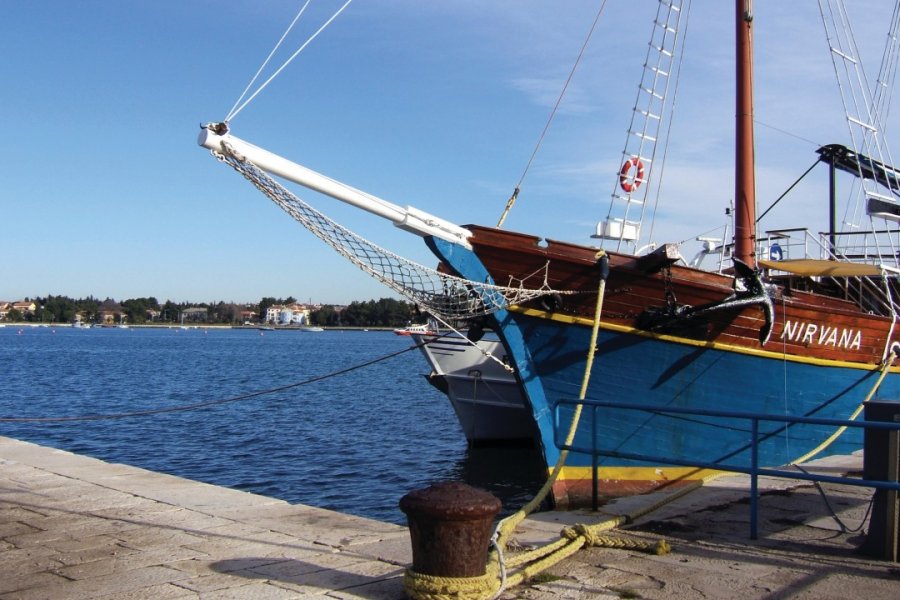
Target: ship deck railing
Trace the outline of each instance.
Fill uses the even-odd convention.
[[[760,237],[757,247],[758,258],[773,260],[773,249],[781,254],[784,259],[798,259],[809,258],[825,260],[840,260],[875,265],[885,265],[896,267],[900,261],[900,229],[889,229],[829,232],[821,232],[814,234],[807,228],[785,228],[765,231]]]
[[[897,240],[891,238],[900,235],[898,230],[878,230],[843,232],[820,232],[817,236],[805,228],[767,230],[759,241],[757,250],[759,258],[769,260],[812,259],[850,262],[871,265],[881,268],[884,277],[862,276],[824,276],[812,277],[787,274],[772,274],[772,280],[782,280],[792,287],[838,297],[854,302],[861,310],[885,316],[900,315],[900,305],[897,300],[900,289],[897,272],[900,253]]]
[[[900,493],[900,482],[896,481],[825,475],[807,472],[803,470],[792,471],[759,465],[759,439],[771,437],[771,433],[760,433],[759,422],[780,422],[788,425],[797,424],[821,425],[838,428],[843,427],[862,428],[868,430],[886,430],[893,440],[888,446],[897,449],[900,436],[900,422],[874,421],[860,421],[736,411],[692,409],[635,403],[583,400],[559,400],[553,412],[555,437],[554,444],[561,450],[592,455],[592,510],[599,510],[599,458],[604,457],[631,460],[657,465],[674,465],[750,475],[750,539],[758,539],[758,480],[760,476],[856,486]],[[749,466],[718,461],[676,459],[652,454],[598,448],[598,414],[599,410],[623,410],[636,411],[654,415],[660,414],[719,418],[745,421],[750,427],[750,434],[746,444],[752,454]],[[585,411],[581,418],[589,417],[591,446],[587,447],[576,444],[565,445],[568,423],[561,422],[560,409],[564,406],[576,407],[582,405]]]

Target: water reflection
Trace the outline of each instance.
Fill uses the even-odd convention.
[[[508,446],[490,447],[471,446],[466,449],[464,456],[449,470],[448,477],[488,491],[498,497],[502,503],[501,516],[512,514],[535,496],[544,482],[546,476],[541,455],[537,448]]]

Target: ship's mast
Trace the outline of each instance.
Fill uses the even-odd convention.
[[[756,240],[756,221],[754,161],[752,66],[752,0],[736,0],[736,153],[735,176],[735,240],[734,256],[752,268],[756,268],[755,244]]]

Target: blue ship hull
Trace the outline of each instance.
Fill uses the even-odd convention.
[[[781,340],[774,337],[765,349],[649,332],[603,319],[586,399],[705,411],[729,411],[848,420],[872,390],[880,374],[879,365],[802,357],[784,352]],[[591,320],[538,308],[516,307],[495,313],[496,327],[518,370],[518,376],[539,431],[541,447],[549,469],[556,463],[571,420],[572,406],[559,401],[578,399],[591,337]],[[598,448],[604,452],[632,453],[667,457],[676,463],[711,463],[749,467],[751,459],[751,421],[606,408],[598,410],[595,421],[588,410],[581,418],[573,444],[577,448]],[[614,495],[645,492],[663,485],[681,485],[708,475],[709,471],[670,463],[652,464],[621,458],[602,457],[600,461],[600,493]],[[809,453],[835,432],[836,427],[764,421],[759,424],[759,465],[778,466],[790,463]],[[560,506],[583,504],[592,494],[591,454],[571,452],[553,493]],[[473,280],[489,280],[491,275],[476,255],[457,246],[432,241],[432,249],[461,275]],[[862,430],[851,427],[817,456],[860,450]],[[900,377],[888,376],[874,398],[900,399]]]

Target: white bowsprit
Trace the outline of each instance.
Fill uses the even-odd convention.
[[[232,137],[212,131],[211,135],[201,134],[201,145],[210,148],[215,156],[233,168],[307,229],[362,270],[416,304],[419,309],[449,322],[489,314],[546,295],[568,293],[550,289],[547,285],[534,289],[473,281],[450,275],[411,261],[372,243],[339,224],[315,209],[281,185],[229,143]],[[389,219],[402,228],[412,230],[421,235],[435,235],[465,246],[468,231],[411,208],[401,208],[282,159],[275,157],[286,165],[304,170],[340,192],[331,192],[303,182],[299,183],[353,204],[358,203],[340,196],[347,195],[358,197],[362,208]],[[422,228],[412,225],[407,228],[406,212],[414,212],[425,224]],[[242,141],[242,146],[256,150],[267,159],[275,156]],[[277,173],[297,181],[279,169]]]

